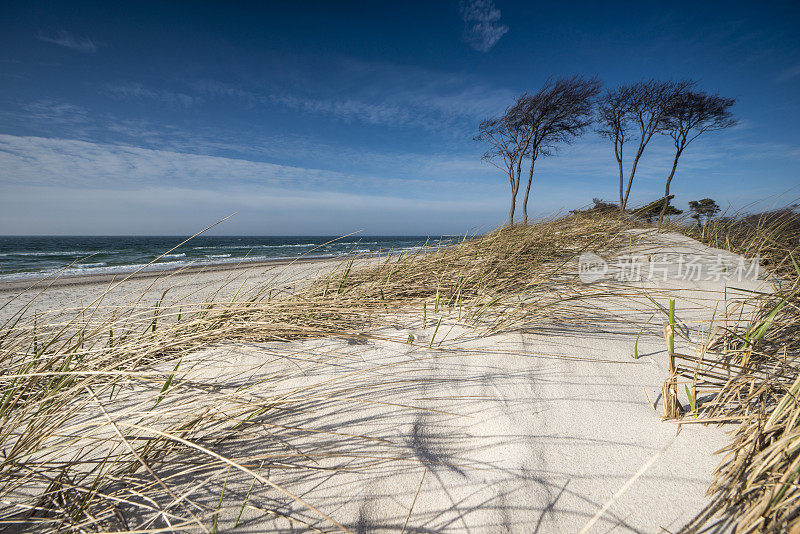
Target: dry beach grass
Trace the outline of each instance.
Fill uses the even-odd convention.
[[[714,325],[700,358],[683,358],[682,373],[689,380],[696,399],[706,394],[709,400],[699,403],[693,416],[699,421],[735,421],[740,422],[712,487],[713,501],[685,530],[695,532],[718,520],[736,524],[736,532],[797,532],[800,528],[800,489],[796,480],[800,470],[800,368],[798,360],[800,344],[800,269],[797,262],[800,257],[800,217],[794,209],[786,208],[754,216],[733,218],[712,223],[701,232],[693,229],[692,233],[701,240],[748,255],[762,257],[766,265],[783,279],[780,289],[773,294],[754,294],[756,310],[746,315],[738,309],[725,310]]]
[[[283,286],[264,285],[226,299],[169,306],[162,303],[167,292],[154,304],[104,307],[102,296],[81,310],[52,310],[49,316],[25,315],[23,309],[5,323],[0,339],[3,395],[0,404],[4,523],[80,531],[127,528],[148,529],[161,520],[161,526],[205,528],[214,517],[214,510],[193,510],[187,495],[178,496],[158,473],[167,466],[185,475],[203,467],[227,465],[251,476],[261,484],[274,485],[250,467],[220,457],[209,444],[223,442],[231,433],[257,431],[252,421],[268,419],[273,412],[291,409],[292,398],[245,400],[238,391],[236,413],[219,414],[208,408],[165,422],[159,404],[177,388],[192,387],[177,380],[182,356],[221,341],[264,341],[335,336],[358,337],[387,322],[387,311],[429,307],[432,317],[442,307],[463,307],[477,319],[495,313],[493,328],[500,326],[510,309],[519,307],[513,296],[549,280],[542,267],[552,262],[554,270],[582,247],[607,244],[622,227],[613,221],[602,221],[589,228],[585,224],[541,226],[534,230],[508,230],[437,252],[389,258],[371,269],[353,270],[353,260],[343,263],[338,272],[290,295]],[[161,385],[135,425],[121,428],[108,413],[120,391],[139,383]],[[170,373],[153,369],[154,364],[165,361],[176,362]],[[138,526],[125,517],[132,511],[143,519]],[[267,375],[263,380],[280,381],[281,377]]]
[[[0,452],[0,516],[6,528],[57,531],[156,531],[244,529],[252,516],[279,518],[294,529],[364,531],[367,520],[345,521],[311,491],[296,492],[293,480],[313,480],[335,472],[403,469],[408,462],[376,427],[317,424],[332,409],[355,413],[376,405],[434,418],[454,409],[444,401],[422,407],[411,394],[404,403],[380,396],[392,388],[416,388],[421,379],[408,375],[407,368],[474,356],[477,348],[457,341],[521,331],[604,331],[657,329],[658,320],[645,324],[649,313],[623,314],[624,302],[644,300],[641,288],[620,284],[583,285],[578,281],[576,259],[583,252],[609,253],[640,245],[630,223],[614,217],[576,214],[570,217],[502,230],[431,251],[373,259],[349,258],[303,283],[287,283],[280,276],[255,284],[228,279],[225,290],[171,300],[168,288],[154,302],[105,305],[102,297],[83,308],[32,314],[29,306],[17,310],[0,330]],[[752,316],[725,315],[726,324],[716,316],[700,325],[709,333],[700,365],[679,349],[677,371],[695,406],[684,422],[736,417],[743,421],[731,446],[733,460],[721,465],[713,502],[688,528],[700,528],[717,520],[747,518],[752,528],[783,528],[796,520],[797,405],[791,396],[796,392],[797,288],[790,283],[775,294],[751,295]],[[702,240],[740,252],[760,251],[785,278],[792,263],[780,255],[787,245],[764,225],[746,238],[708,228]],[[424,482],[437,479],[436,467],[448,462],[433,448],[420,456],[425,467],[402,515],[386,530],[416,532],[411,511],[426,509]],[[391,358],[361,361],[369,343],[380,343],[398,353]],[[537,354],[493,345],[491,350],[523,361]],[[412,419],[411,446],[432,438]],[[726,381],[716,379],[711,361],[725,365]],[[284,431],[302,436],[303,448],[285,439]],[[458,399],[459,405],[480,406],[478,397]],[[203,378],[213,369],[217,380],[212,387]],[[347,370],[333,376],[327,369],[333,365]],[[254,361],[241,355],[241,349],[259,355]],[[597,519],[590,516],[575,519],[583,524]],[[702,388],[717,387],[712,398]]]

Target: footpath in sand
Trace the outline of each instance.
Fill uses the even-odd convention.
[[[172,418],[201,409],[234,413],[238,398],[284,399],[290,408],[266,420],[274,439],[267,443],[240,432],[214,450],[266,477],[300,500],[289,498],[232,467],[227,470],[225,492],[204,487],[203,479],[169,478],[176,488],[185,483],[194,501],[220,510],[219,531],[264,532],[349,531],[361,533],[402,532],[676,532],[708,502],[705,494],[720,458],[713,454],[728,442],[725,427],[662,422],[661,386],[667,375],[667,358],[661,329],[669,299],[676,299],[681,336],[676,349],[693,355],[705,343],[711,317],[748,298],[748,291],[769,291],[769,283],[752,277],[752,269],[737,280],[741,258],[675,234],[633,236],[631,249],[606,257],[609,267],[590,271],[586,286],[588,297],[579,304],[586,314],[581,321],[549,324],[533,323],[517,330],[486,336],[459,321],[456,313],[440,314],[397,316],[394,324],[357,339],[324,339],[278,343],[224,344],[198,352],[181,363],[181,388],[159,407]],[[138,407],[134,403],[111,414],[117,422],[136,418]],[[631,263],[642,262],[642,268],[625,273]],[[638,359],[632,358],[639,333]]]

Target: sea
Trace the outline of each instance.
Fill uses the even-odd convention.
[[[190,266],[235,264],[283,259],[308,258],[335,258],[355,254],[404,253],[448,243],[455,238],[444,236],[239,236],[204,236],[200,235],[175,248],[188,237],[174,236],[0,236],[0,282],[39,278],[55,275],[59,277],[98,274],[124,274],[138,270],[149,271],[169,270]]]

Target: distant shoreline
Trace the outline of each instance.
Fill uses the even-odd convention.
[[[127,278],[132,279],[155,278],[172,275],[176,273],[185,274],[205,273],[277,266],[281,265],[319,263],[335,261],[341,261],[348,256],[333,257],[311,256],[310,257],[282,258],[267,260],[242,261],[237,263],[209,263],[197,265],[185,265],[181,267],[144,271],[133,274],[124,272],[68,275],[63,275],[51,278],[46,275],[35,277],[13,280],[0,281],[0,293],[18,292],[29,289],[42,289],[48,287],[59,287],[82,286],[96,284],[107,284]],[[360,257],[372,257],[378,254],[364,254]]]
[[[88,280],[118,280],[142,269],[136,276],[151,276],[188,269],[190,273],[202,268],[208,271],[237,268],[237,266],[280,265],[295,261],[319,261],[346,257],[414,251],[426,246],[439,246],[446,237],[415,236],[409,237],[381,236],[352,240],[331,238],[327,236],[309,237],[280,236],[274,237],[222,237],[210,236],[199,238],[192,244],[175,247],[175,237],[111,237],[68,237],[63,239],[47,237],[15,238],[0,238],[0,288],[18,288],[27,287],[43,279],[59,278],[58,285],[72,285]]]

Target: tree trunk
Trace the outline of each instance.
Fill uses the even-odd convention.
[[[669,200],[670,185],[675,173],[678,161],[682,151],[682,149],[678,148],[675,155],[672,168],[669,176],[666,182],[665,192],[664,199],[659,216],[658,227],[659,232],[662,226],[664,217]]]
[[[633,181],[639,158],[638,152],[637,155],[633,162],[630,174],[628,180],[626,189],[623,200],[621,203],[621,211],[625,211],[632,186]]]
[[[515,206],[516,198],[516,191],[512,186],[512,192],[510,208],[509,213],[509,219],[508,224],[509,226],[513,226],[514,222]]]
[[[617,149],[617,144],[615,141],[615,155],[618,163],[619,171],[619,188],[620,202],[619,207],[620,211],[624,211],[624,196],[623,192],[624,178],[623,166],[622,155],[622,148]]]
[[[514,218],[516,205],[516,199],[517,193],[519,189],[519,185],[520,179],[519,172],[516,173],[516,177],[514,177],[514,168],[513,165],[510,169],[509,175],[511,188],[511,201],[509,213],[509,226],[513,226],[514,222]]]
[[[640,141],[632,166],[623,203],[621,207],[623,212],[626,207],[634,178],[634,177],[638,163],[643,153],[645,148],[652,136],[652,134],[645,136],[643,135]]]
[[[528,217],[527,214],[527,204],[532,183],[535,162],[535,158],[531,157],[531,161],[529,177],[524,198],[523,207],[523,225],[527,226]]]
[[[519,158],[517,162],[516,173],[516,184],[514,193],[515,197],[519,189],[520,180],[521,176],[521,166],[526,152],[531,140],[529,136],[523,148],[520,153]],[[527,194],[526,192],[525,202],[523,205],[523,210],[524,224],[527,224]]]

